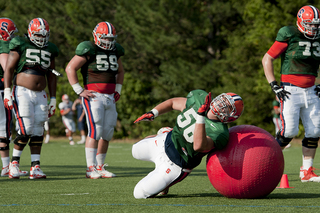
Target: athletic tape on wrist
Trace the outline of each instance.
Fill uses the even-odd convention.
[[[151,111],[154,115],[154,117],[156,117],[160,114],[159,113],[157,109],[152,109]]]
[[[198,114],[196,121],[196,123],[200,124],[204,124],[205,122],[205,116],[199,115]]]
[[[116,86],[115,91],[119,93],[120,96],[121,93],[122,85],[120,84],[116,84]]]
[[[82,93],[84,89],[83,89],[79,83],[76,83],[72,85],[73,90],[74,90],[77,95],[81,95],[79,94]]]

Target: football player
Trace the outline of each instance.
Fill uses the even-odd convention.
[[[54,114],[56,106],[56,76],[48,70],[55,68],[55,57],[58,56],[58,48],[52,43],[48,41],[50,32],[48,22],[41,18],[34,18],[29,24],[27,37],[16,37],[11,40],[9,44],[10,52],[8,58],[4,76],[4,104],[7,109],[14,109],[19,127],[17,136],[14,140],[14,147],[11,162],[9,168],[9,178],[16,179],[20,177],[19,170],[19,165],[20,157],[25,146],[29,144],[31,155],[31,167],[29,177],[31,179],[47,178],[40,167],[40,154],[43,141],[44,127],[44,123],[48,118]],[[49,107],[47,103],[47,95],[44,90],[48,85],[50,100]],[[13,75],[16,70],[16,75],[13,82]],[[11,85],[13,85],[12,92],[11,92]]]
[[[66,128],[66,136],[68,137],[70,146],[76,144],[74,143],[72,135],[75,131],[75,123],[73,119],[73,114],[72,107],[73,103],[69,100],[69,96],[66,94],[65,93],[62,97],[62,102],[60,103],[59,104],[60,113],[62,117],[62,121]]]
[[[124,71],[120,56],[124,56],[124,49],[120,44],[116,42],[117,35],[114,26],[108,22],[99,22],[93,30],[94,43],[87,41],[82,42],[76,47],[75,55],[68,64],[66,68],[68,79],[76,94],[81,96],[84,110],[86,115],[88,130],[88,135],[86,140],[85,149],[87,165],[86,177],[92,179],[113,177],[116,175],[104,169],[104,163],[110,139],[112,139],[117,120],[117,115],[115,103],[119,100],[124,77]],[[78,79],[77,72],[80,68],[83,79],[84,88],[79,84]]]
[[[2,163],[2,167],[1,176],[5,177],[9,175],[9,165],[10,161],[9,152],[9,146],[11,134],[10,125],[12,121],[12,115],[11,111],[5,108],[3,102],[3,93],[4,87],[3,80],[3,76],[9,51],[9,43],[11,39],[15,36],[15,34],[18,30],[15,24],[11,19],[7,18],[0,18],[0,76],[1,79],[0,84],[0,93],[1,91],[0,100],[0,151]],[[20,175],[24,176],[29,173],[26,171],[20,171]]]
[[[320,177],[314,173],[313,163],[317,147],[320,134],[320,86],[315,86],[315,80],[317,76],[320,62],[320,28],[319,10],[310,4],[302,7],[298,12],[296,26],[284,26],[278,32],[275,42],[263,57],[262,62],[265,75],[273,91],[280,101],[280,111],[281,127],[277,134],[276,139],[283,150],[299,132],[299,119],[301,118],[305,131],[304,139],[302,141],[302,151],[303,155],[302,166],[300,169],[300,178],[302,182],[320,182]],[[281,56],[281,72],[280,86],[277,82],[274,75],[273,61]]]
[[[227,124],[238,119],[241,115],[244,109],[243,102],[240,96],[234,93],[223,93],[212,100],[211,94],[201,90],[194,90],[189,93],[186,98],[182,97],[172,98],[161,103],[154,108],[137,119],[134,123],[142,121],[151,121],[158,116],[173,110],[181,111],[176,120],[176,124],[172,130],[168,127],[165,129],[161,128],[155,136],[149,136],[133,145],[132,150],[133,157],[140,160],[155,162],[155,169],[137,183],[134,189],[134,197],[138,199],[144,198],[151,198],[160,195],[164,195],[168,193],[169,187],[181,181],[190,174],[193,168],[198,166],[204,156],[215,149],[222,149],[227,145],[229,137],[229,133]]]

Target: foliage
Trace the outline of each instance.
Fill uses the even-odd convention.
[[[264,75],[261,60],[263,56],[274,41],[278,30],[285,25],[294,25],[296,20],[296,13],[301,6],[309,4],[319,7],[319,3],[315,1],[295,0],[279,0],[275,1],[257,0],[183,0],[172,1],[168,0],[138,0],[134,1],[118,0],[114,1],[86,0],[54,0],[50,1],[32,0],[18,0],[6,1],[0,0],[0,7],[3,16],[11,18],[16,24],[21,36],[27,32],[27,27],[30,20],[36,17],[41,17],[47,20],[50,26],[50,41],[56,44],[60,50],[60,54],[56,61],[57,70],[63,72],[68,61],[73,57],[76,46],[83,40],[92,40],[92,31],[96,24],[102,21],[110,21],[117,29],[118,41],[125,49],[125,55],[122,59],[126,73],[121,98],[117,103],[118,123],[115,134],[115,138],[129,137],[133,138],[142,137],[155,133],[161,126],[174,126],[176,111],[159,117],[151,125],[147,123],[133,124],[134,120],[144,113],[150,110],[157,104],[169,98],[177,96],[186,96],[192,89],[203,89],[217,95],[223,92],[234,92],[238,94],[244,99],[245,109],[243,116],[232,125],[243,124],[249,124],[259,126],[273,133],[274,129],[271,115],[273,94]],[[65,75],[58,81],[57,102],[61,102],[61,97],[65,92],[73,99],[77,98]],[[64,134],[64,129],[61,122],[58,109],[56,115],[50,119],[52,134]],[[275,60],[275,76],[279,79],[280,60]]]

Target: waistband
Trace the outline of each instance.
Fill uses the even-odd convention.
[[[293,84],[286,82],[282,82],[281,81],[280,86],[289,86],[300,87]]]

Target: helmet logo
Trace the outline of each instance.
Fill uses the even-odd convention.
[[[6,22],[2,22],[1,25],[1,30],[5,30],[5,32],[8,28],[8,23]]]
[[[298,17],[301,18],[303,13],[305,12],[304,8],[302,8],[298,13]]]

